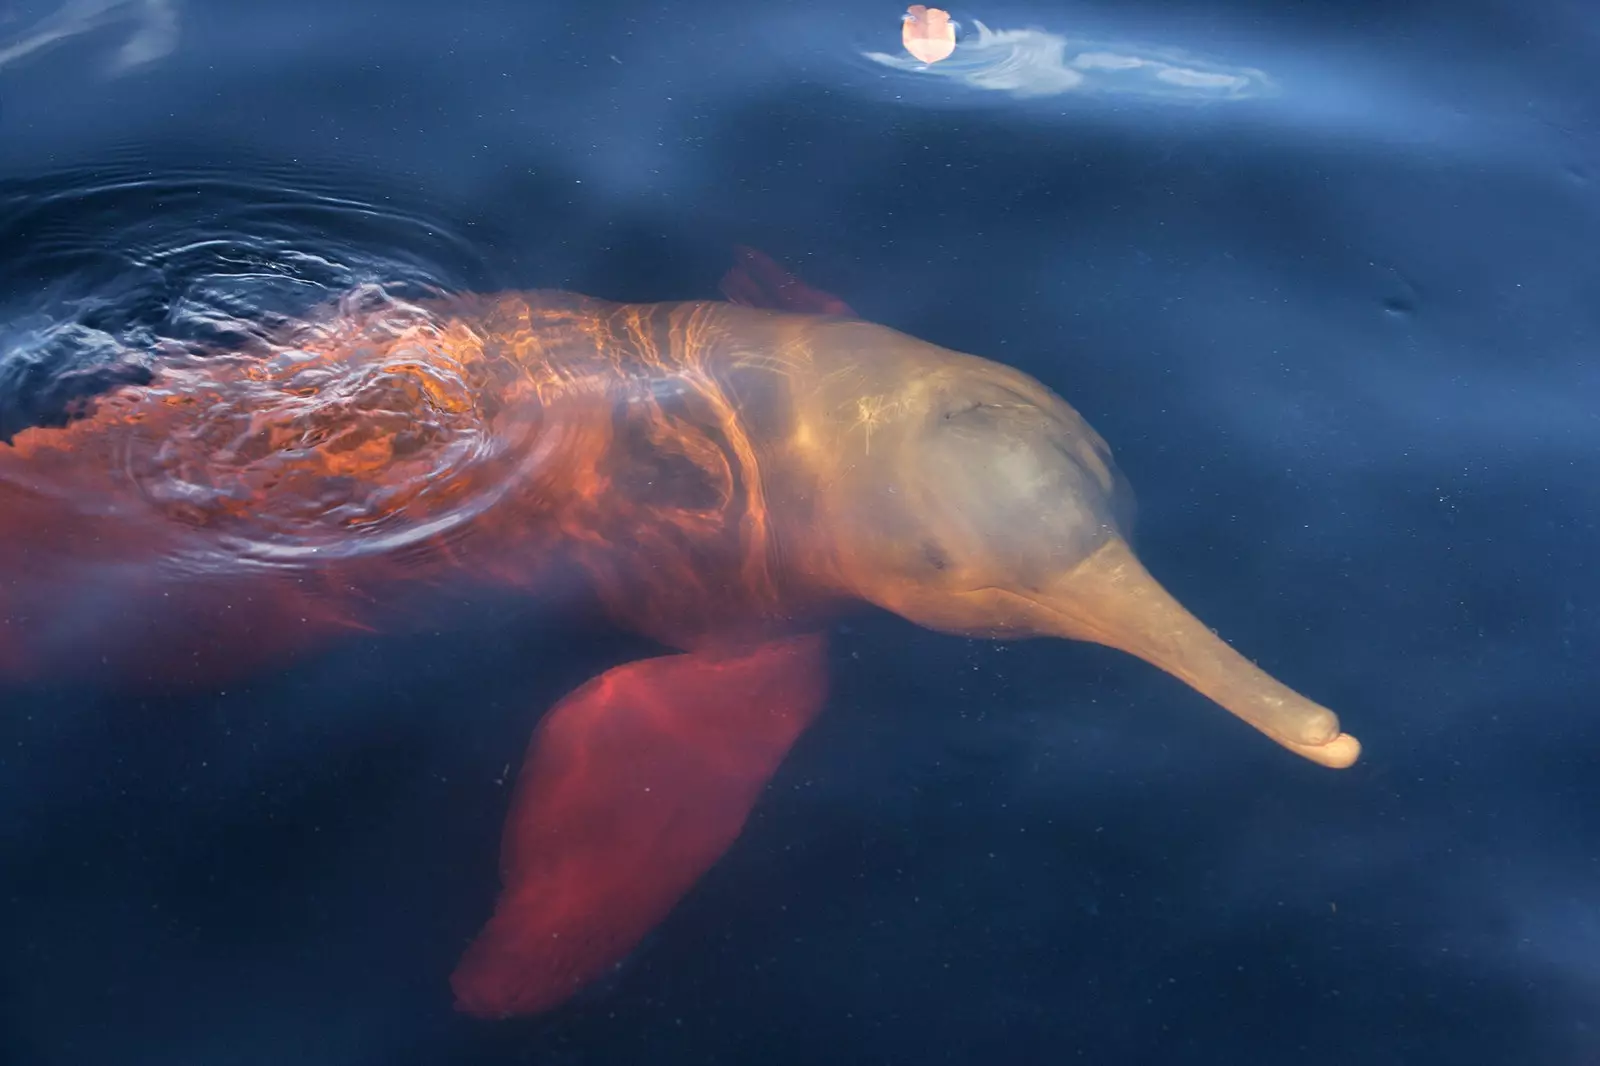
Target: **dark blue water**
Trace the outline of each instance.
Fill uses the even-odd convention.
[[[133,700],[114,691],[12,686],[0,691],[0,1056],[4,1064],[555,1063],[1588,1063],[1600,1061],[1600,579],[1592,562],[1600,510],[1600,16],[1578,2],[1093,3],[953,9],[969,48],[930,72],[899,64],[896,4],[358,3],[26,2],[0,7],[0,416],[8,434],[131,372],[105,354],[167,343],[250,342],[239,322],[295,314],[323,293],[377,279],[457,291],[556,286],[627,301],[712,297],[735,244],[759,246],[874,321],[1023,368],[1063,394],[1107,437],[1140,497],[1139,551],[1153,573],[1248,656],[1339,713],[1366,746],[1361,764],[1337,774],[1294,759],[1150,666],[1087,644],[962,642],[869,614],[837,633],[829,710],[787,760],[738,844],[619,972],[560,1012],[494,1024],[454,1015],[445,976],[489,909],[507,783],[540,711],[583,679],[641,652],[638,644],[540,607],[496,603],[407,638],[372,638],[225,690]]]

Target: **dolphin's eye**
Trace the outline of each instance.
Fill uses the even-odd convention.
[[[935,570],[944,571],[950,564],[950,560],[941,547],[935,542],[931,540],[925,540],[921,547],[922,556],[925,562]]]

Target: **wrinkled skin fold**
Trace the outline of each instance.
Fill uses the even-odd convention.
[[[173,357],[149,384],[120,387],[66,427],[25,429],[0,455],[0,668],[14,678],[53,678],[92,670],[129,684],[211,683],[353,631],[404,625],[404,589],[445,583],[531,589],[578,574],[616,624],[677,652],[617,667],[571,694],[539,723],[505,829],[500,902],[452,978],[460,1009],[489,1018],[551,1009],[625,956],[735,840],[766,782],[826,699],[826,618],[865,602],[939,632],[1005,639],[1061,637],[1114,646],[1171,673],[1290,751],[1327,767],[1349,767],[1360,751],[1333,713],[1268,677],[1180,606],[1137,561],[1126,540],[1130,497],[1105,443],[1066,402],[1027,374],[849,317],[848,306],[797,281],[749,249],[724,287],[735,301],[623,305],[555,291],[460,297],[423,307],[353,298],[286,336],[272,354]]]

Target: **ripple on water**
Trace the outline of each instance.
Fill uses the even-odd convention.
[[[444,220],[351,193],[346,180],[336,195],[303,172],[260,168],[243,177],[207,170],[144,172],[134,166],[95,166],[0,187],[0,293],[0,434],[19,447],[0,467],[0,492],[43,494],[82,511],[103,510],[107,494],[138,500],[140,518],[189,530],[165,562],[191,568],[294,563],[375,552],[449,532],[502,493],[519,440],[499,420],[482,345],[448,313],[450,292],[496,286],[493,270]],[[59,474],[44,480],[39,463],[17,460],[48,451]]]

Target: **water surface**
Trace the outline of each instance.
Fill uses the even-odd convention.
[[[37,687],[0,690],[0,1058],[17,1064],[651,1062],[1587,1063],[1600,1056],[1600,728],[1595,725],[1600,588],[1591,556],[1600,509],[1600,209],[1594,69],[1600,26],[1581,3],[1097,3],[952,9],[964,37],[947,66],[898,60],[899,8],[856,4],[352,4],[32,1],[0,7],[0,428],[8,435],[139,371],[126,353],[249,341],[252,325],[292,320],[331,293],[382,282],[402,293],[560,287],[624,301],[713,297],[735,244],[759,246],[874,321],[1026,369],[1065,396],[1107,437],[1140,497],[1138,548],[1152,572],[1247,655],[1339,713],[1367,747],[1360,765],[1337,775],[1292,759],[1144,664],[1089,645],[960,642],[870,614],[837,632],[829,711],[797,747],[737,846],[619,973],[567,1010],[491,1025],[453,1015],[443,977],[488,910],[509,774],[541,709],[588,676],[648,649],[537,602],[473,602],[423,634],[358,642],[239,687],[177,697]]]

